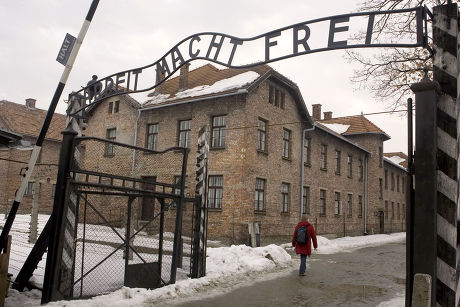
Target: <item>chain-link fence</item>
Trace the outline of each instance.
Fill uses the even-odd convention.
[[[187,158],[187,150],[182,148],[173,148],[161,152],[157,152],[97,138],[82,137],[74,140],[75,147],[70,169],[70,179],[66,200],[67,212],[64,226],[65,238],[62,249],[60,291],[70,298],[87,297],[116,290],[124,286],[133,287],[156,288],[188,277],[190,267],[190,238],[192,234],[192,225],[193,203],[185,198],[187,191],[187,178],[183,164]]]

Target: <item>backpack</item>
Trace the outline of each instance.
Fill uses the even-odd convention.
[[[306,244],[308,240],[307,232],[307,228],[306,226],[302,226],[298,228],[296,235],[296,242],[300,244]]]

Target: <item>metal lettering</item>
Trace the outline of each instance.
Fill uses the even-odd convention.
[[[294,54],[298,54],[298,49],[299,43],[303,45],[305,51],[309,51],[311,49],[310,48],[307,42],[310,36],[310,28],[306,25],[302,25],[294,27],[293,32],[293,50]],[[299,39],[298,36],[298,32],[301,30],[305,31],[305,35],[303,39]]]
[[[349,27],[348,26],[336,27],[336,24],[345,22],[349,22],[349,18],[350,17],[346,16],[345,17],[333,18],[331,19],[330,24],[329,34],[328,45],[329,48],[339,47],[343,47],[347,46],[347,42],[346,40],[342,41],[334,41],[334,35],[335,33],[344,32],[348,31]]]
[[[119,85],[125,82],[125,79],[121,79],[125,76],[125,73],[118,73],[116,76],[116,80],[115,82],[117,91],[119,89]]]
[[[270,39],[281,35],[281,31],[275,31],[277,32],[272,32],[266,35],[265,38],[265,60],[268,61],[269,61],[270,57],[269,56],[269,48],[277,45],[277,41],[270,41]]]
[[[217,48],[217,49],[214,56],[213,60],[217,60],[218,55],[222,46],[224,40],[224,36],[221,36],[220,42],[218,43],[215,42],[215,40],[217,36],[218,35],[214,34],[208,49],[206,56],[206,58],[209,58],[209,56],[213,47]]]
[[[202,39],[198,36],[193,36],[191,40],[190,39],[189,48],[189,54],[191,58],[193,58],[197,57],[200,52],[200,49],[197,49],[197,50],[194,54],[192,50],[193,44],[196,41],[200,42],[201,40]]]
[[[135,77],[134,92],[135,91],[137,90],[138,74],[142,73],[142,69],[136,69],[135,71],[134,69],[132,73],[136,76]]]
[[[373,28],[375,15],[374,14],[370,14],[372,15],[369,15],[368,24],[368,28],[367,28],[365,44],[368,45],[372,44],[371,43],[371,40],[373,32]]]
[[[234,55],[236,51],[237,46],[243,44],[243,41],[237,39],[233,39],[233,37],[230,41],[231,44],[233,44],[233,47],[229,58],[228,65],[231,65]]]
[[[172,64],[173,66],[173,70],[176,70],[177,67],[176,64],[177,61],[180,61],[179,66],[181,66],[185,61],[182,55],[177,47],[173,49],[171,53]],[[177,57],[174,55],[177,54]]]
[[[160,66],[160,61],[156,64],[156,68],[157,76],[162,76],[164,80],[165,78],[171,74],[170,70],[165,58],[163,57],[161,60],[161,64]],[[161,82],[163,80],[157,80],[157,83]],[[167,72],[167,76],[166,74]]]

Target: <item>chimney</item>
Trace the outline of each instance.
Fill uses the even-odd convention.
[[[324,116],[325,121],[327,119],[332,119],[332,111],[327,111],[329,112],[323,112]]]
[[[190,63],[186,63],[180,68],[179,85],[179,91],[184,90],[188,88],[188,79],[189,69]]]
[[[163,72],[157,69],[156,72],[156,84],[165,78],[165,72]],[[158,94],[162,92],[162,89],[164,84],[161,84],[156,87],[154,91],[155,94]]]
[[[315,121],[317,121],[321,120],[321,104],[313,104],[312,107],[312,119]]]
[[[36,99],[30,98],[25,99],[26,101],[26,107],[28,107],[30,109],[35,109],[35,107]]]

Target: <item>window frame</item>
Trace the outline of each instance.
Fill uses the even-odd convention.
[[[215,210],[222,210],[223,196],[223,175],[209,175],[208,178],[208,209]],[[216,185],[220,182],[219,181],[213,182],[213,184],[211,184],[213,179],[220,179],[220,181],[221,185]],[[220,199],[218,196],[218,191],[220,191]]]
[[[341,214],[341,193],[337,191],[335,191],[334,194],[334,215],[336,216],[340,216]]]
[[[268,125],[268,120],[266,120],[262,118],[259,117],[258,120],[258,131],[257,138],[258,136],[257,143],[257,150],[260,152],[266,153],[268,152],[267,139],[268,133],[267,129]],[[263,124],[263,129],[261,128],[261,124]],[[263,149],[261,146],[263,142]],[[261,137],[261,136],[263,136],[263,141]]]
[[[282,158],[285,159],[290,160],[291,158],[291,147],[292,131],[288,129],[284,128],[283,129],[283,145]]]
[[[348,154],[347,157],[347,177],[349,178],[353,178],[353,158],[352,154]]]
[[[363,160],[360,156],[360,158],[358,158],[358,179],[361,183],[363,181],[364,175],[364,169]]]
[[[381,178],[379,178],[379,199],[383,199],[383,179]]]
[[[105,145],[105,149],[104,154],[106,157],[111,157],[115,156],[115,148],[114,144],[110,143],[106,143]],[[112,142],[116,141],[116,136],[117,128],[107,128],[106,131],[106,139]],[[111,132],[114,132],[114,136],[111,135]]]
[[[179,120],[178,123],[178,146],[181,147],[186,148],[190,148],[191,138],[191,119],[186,119],[184,120]],[[182,128],[182,123],[184,123],[186,128]],[[187,126],[186,122],[187,123],[189,124]]]
[[[308,186],[303,186],[303,203],[302,214],[310,214],[310,187]]]
[[[152,124],[147,124],[146,139],[145,148],[152,150],[157,150],[158,146],[158,141],[159,127],[158,123],[150,123]],[[156,126],[156,131],[151,132],[149,128],[153,127]],[[149,145],[153,144],[152,145],[152,146]]]
[[[227,115],[217,115],[212,117],[211,122],[211,148],[225,148],[226,144],[226,127]],[[220,123],[215,124],[215,120],[221,118],[223,118],[223,125],[219,124]],[[216,132],[218,135],[218,144],[215,144],[215,136]]]
[[[335,174],[337,175],[341,175],[341,151],[336,149],[335,152]]]
[[[258,177],[256,177],[255,191],[254,198],[254,211],[257,212],[265,212],[265,208],[266,190],[266,179]],[[259,188],[258,183],[261,182],[262,184],[262,188]],[[262,198],[259,197],[262,196]]]
[[[358,218],[362,218],[363,212],[363,197],[362,195],[358,195]]]
[[[327,171],[327,144],[321,143],[320,148],[320,170]]]
[[[352,193],[348,193],[347,196],[347,216],[348,218],[352,218],[353,214],[353,195]]]
[[[322,216],[326,216],[327,212],[326,209],[327,193],[325,189],[320,189],[319,200],[319,215]]]
[[[285,182],[282,182],[281,187],[281,213],[284,214],[289,213],[290,211],[290,184]]]
[[[304,165],[311,166],[311,138],[306,136],[305,135],[304,142]]]

